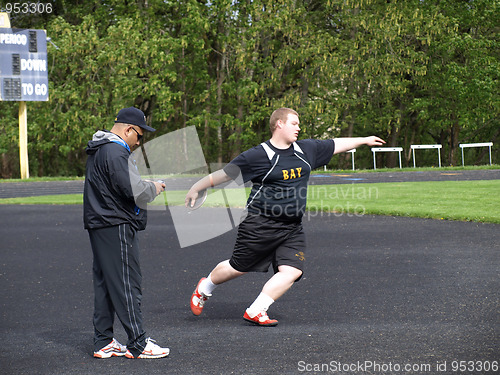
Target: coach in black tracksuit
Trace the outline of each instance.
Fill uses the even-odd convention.
[[[100,350],[112,342],[114,317],[116,313],[128,336],[126,357],[140,357],[148,344],[143,327],[141,308],[141,272],[139,260],[139,246],[137,232],[146,228],[147,212],[142,207],[146,207],[166,186],[162,183],[142,180],[129,157],[131,153],[131,148],[137,147],[145,131],[156,131],[146,124],[143,112],[134,107],[123,109],[119,112],[111,131],[97,131],[85,150],[88,155],[84,190],[84,227],[88,230],[93,254],[93,274],[95,298],[94,316],[93,320],[95,333],[94,342],[94,356],[102,358]],[[121,352],[117,351],[115,355],[125,355],[124,348]]]

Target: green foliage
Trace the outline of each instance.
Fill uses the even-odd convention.
[[[268,120],[273,109],[284,106],[296,108],[301,116],[302,137],[326,138],[344,136],[381,135],[392,146],[405,147],[405,165],[410,164],[410,144],[443,143],[443,165],[460,163],[458,143],[496,141],[499,135],[498,50],[499,0],[456,1],[452,0],[209,0],[63,1],[54,2],[54,13],[34,16],[18,15],[10,19],[13,27],[45,29],[58,48],[48,44],[49,102],[28,102],[28,122],[30,169],[32,176],[83,175],[86,143],[97,129],[110,127],[117,111],[124,106],[137,106],[146,113],[148,123],[159,130],[145,140],[190,125],[196,125],[208,162],[228,161],[237,154],[269,137]],[[17,102],[0,102],[1,124],[0,152],[1,156],[0,177],[18,177]],[[372,166],[371,152],[366,148],[356,152],[356,164],[360,169]],[[487,150],[468,151],[469,163],[487,163]],[[397,166],[396,155],[383,153],[380,165]],[[333,160],[330,168],[349,168],[350,162],[345,156]],[[434,165],[434,154],[422,153],[420,164]],[[495,148],[494,161],[498,162],[498,153]]]

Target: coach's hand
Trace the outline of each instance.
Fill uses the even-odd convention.
[[[158,195],[165,190],[166,184],[162,182],[158,182],[154,181],[153,183],[155,184],[156,191],[156,195]]]

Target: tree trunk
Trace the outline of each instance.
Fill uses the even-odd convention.
[[[451,165],[453,166],[457,165],[458,159],[457,151],[459,143],[459,139],[460,127],[458,123],[458,119],[454,118],[454,122],[450,130],[449,148],[449,156]]]

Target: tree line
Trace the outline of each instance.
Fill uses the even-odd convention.
[[[84,149],[96,129],[110,128],[118,109],[134,105],[145,112],[148,124],[158,129],[145,140],[188,126],[196,126],[208,162],[226,162],[242,151],[269,138],[268,119],[273,109],[284,106],[297,109],[301,120],[301,137],[326,138],[377,134],[387,140],[389,146],[404,147],[403,164],[412,165],[410,149],[411,144],[443,144],[443,165],[461,164],[460,143],[497,141],[500,134],[498,85],[499,63],[498,33],[500,23],[499,0],[92,0],[52,0],[52,13],[10,15],[12,28],[45,29],[53,43],[48,44],[49,102],[28,102],[28,125],[30,170],[31,176],[83,175],[86,157]],[[0,102],[0,131],[1,177],[19,177],[17,102]],[[467,150],[467,163],[488,163],[488,149]],[[356,167],[372,168],[372,153],[366,148],[356,152]],[[421,151],[418,158],[418,165],[436,165],[435,151]],[[380,165],[398,166],[397,154],[379,153]],[[350,168],[350,160],[348,154],[332,160],[330,168]],[[495,150],[494,162],[499,160]]]

